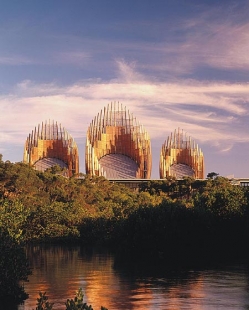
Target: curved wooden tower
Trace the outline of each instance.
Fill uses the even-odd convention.
[[[120,104],[115,102],[110,104],[94,118],[88,129],[87,133],[85,159],[86,169],[86,173],[91,175],[104,176],[110,179],[125,179],[140,178],[145,179],[150,178],[152,161],[151,156],[151,145],[149,137],[147,133],[128,110]]]
[[[161,149],[160,158],[159,168],[160,178],[165,178],[171,176],[175,177],[179,179],[185,176],[189,176],[193,177],[197,179],[204,179],[204,158],[203,153],[196,143],[188,136],[182,131],[179,129],[174,131],[167,139],[164,143]]]
[[[37,125],[39,126],[32,131],[27,138],[24,149],[24,153],[23,162],[27,163],[31,166],[33,166],[36,170],[43,171],[53,166],[58,165],[63,168],[65,168],[65,176],[71,177],[73,175],[79,173],[79,161],[78,148],[76,143],[72,137],[68,133],[61,125],[53,121],[51,124],[50,121]]]

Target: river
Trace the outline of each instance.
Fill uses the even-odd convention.
[[[65,300],[74,298],[76,290],[83,288],[85,302],[92,305],[94,310],[99,310],[102,304],[110,310],[128,309],[126,310],[165,309],[175,310],[180,309],[202,310],[213,309],[249,309],[249,281],[248,264],[244,261],[235,261],[228,263],[197,264],[192,266],[171,264],[162,262],[158,263],[147,262],[145,258],[135,263],[117,260],[110,251],[93,248],[86,248],[78,246],[53,245],[28,247],[27,254],[30,260],[32,268],[32,274],[29,278],[29,282],[24,283],[25,291],[29,294],[29,298],[23,304],[18,306],[18,310],[30,310],[35,309],[39,292],[46,292],[49,301],[54,303],[53,309],[61,310],[65,309]]]

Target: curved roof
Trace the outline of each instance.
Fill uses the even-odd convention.
[[[61,160],[56,158],[45,158],[38,160],[34,165],[35,169],[43,172],[48,169],[52,167],[57,165],[61,167],[61,168],[65,168],[68,169],[68,165]]]
[[[135,161],[128,157],[124,155],[120,154],[109,154],[104,156],[99,160],[99,162],[101,171],[103,176],[107,178],[116,179],[123,179],[136,178],[137,173],[139,168]]]
[[[170,175],[178,179],[183,178],[185,176],[194,177],[195,172],[194,171],[191,167],[185,164],[178,163],[180,164],[174,164],[170,166]]]

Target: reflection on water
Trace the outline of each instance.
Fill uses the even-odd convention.
[[[30,298],[22,305],[18,306],[18,310],[28,310],[35,309],[39,292],[46,292],[50,302],[54,302],[54,309],[65,309],[65,302],[67,298],[73,298],[77,290],[81,287],[85,295],[85,301],[93,306],[94,310],[99,310],[102,304],[110,310],[127,309],[168,309],[172,310],[181,309],[199,310],[204,309],[249,309],[249,292],[247,264],[237,264],[208,268],[173,268],[168,264],[159,265],[143,264],[134,265],[117,263],[111,253],[107,251],[92,249],[83,249],[77,246],[73,247],[63,246],[35,246],[27,249],[27,253],[33,268],[33,273],[28,282],[23,285]]]

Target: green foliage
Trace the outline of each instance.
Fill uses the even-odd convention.
[[[220,174],[215,172],[211,172],[207,174],[207,178],[209,179],[213,179],[217,177],[217,176]]]
[[[209,179],[204,187],[195,195],[194,200],[194,204],[196,208],[202,208],[206,211],[210,212],[216,215],[221,217],[228,218],[235,215],[242,215],[247,202],[244,191],[241,187],[232,185],[228,179],[221,177],[217,177],[213,180]]]
[[[160,252],[165,256],[181,251],[198,255],[204,250],[218,252],[225,247],[234,252],[239,248],[244,251],[249,241],[249,190],[231,184],[228,179],[216,175],[211,175],[205,180],[196,180],[187,177],[180,180],[173,178],[168,178],[164,180],[142,183],[138,192],[116,183],[112,183],[102,177],[81,176],[81,178],[66,178],[59,174],[57,169],[49,170],[43,173],[35,171],[27,165],[20,163],[13,164],[7,161],[3,162],[0,158],[0,297],[7,296],[24,299],[25,293],[19,283],[27,280],[30,270],[21,244],[28,241],[71,240],[79,240],[83,243],[93,243],[114,245],[119,249],[127,251],[135,251],[147,255],[158,256]],[[83,294],[80,289],[75,298],[66,302],[67,309],[93,309],[83,302]],[[37,306],[44,310],[52,309],[53,305],[49,303],[45,294],[40,294]]]
[[[196,180],[191,177],[184,177],[184,178],[180,180],[176,180],[176,178],[172,177],[168,177],[168,178],[160,180],[153,181],[149,181],[145,183],[141,183],[140,188],[139,187],[140,192],[148,192],[150,195],[155,196],[167,197],[173,199],[189,199],[192,193],[197,189],[199,185],[203,184],[203,181]],[[160,201],[157,202],[160,203]]]
[[[84,295],[82,289],[80,288],[78,292],[76,294],[75,298],[70,300],[68,299],[66,303],[66,310],[79,310],[77,309],[84,310],[92,310],[94,309],[90,306],[92,305],[88,306],[85,302],[84,304],[83,299]]]
[[[67,299],[66,303],[65,304],[66,308],[64,309],[69,310],[93,310],[92,306],[90,304],[88,307],[87,303],[84,303],[83,300],[84,295],[82,289],[80,288],[76,293],[75,298],[73,299]],[[53,308],[53,303],[48,302],[48,296],[47,298],[46,293],[47,292],[43,293],[40,292],[39,294],[40,298],[37,298],[37,305],[36,310],[52,310]],[[107,308],[101,307],[101,310],[108,310]]]
[[[7,232],[0,228],[0,284],[0,299],[5,300],[9,299],[12,300],[21,301],[27,298],[23,288],[20,284],[21,281],[27,281],[28,276],[31,272],[24,250]]]
[[[39,294],[40,298],[37,298],[37,305],[36,310],[52,310],[53,306],[53,303],[48,302],[48,296],[47,298],[46,293],[47,292],[43,293],[40,292]]]
[[[7,223],[7,232],[17,240],[22,241],[40,240],[45,241],[52,239],[75,239],[79,238],[82,225],[96,219],[103,219],[103,221],[111,221],[125,218],[137,208],[141,205],[154,205],[161,201],[160,197],[150,195],[149,193],[141,193],[135,192],[124,186],[112,183],[102,177],[96,177],[84,176],[80,179],[74,178],[66,178],[58,174],[58,169],[47,170],[44,173],[36,171],[25,164],[21,163],[13,164],[9,162],[5,162],[0,164],[0,226]]]
[[[4,227],[9,236],[19,243],[25,238],[24,233],[25,228],[27,219],[30,213],[29,209],[24,207],[24,206],[20,201],[16,200],[14,201],[5,199],[1,201],[0,202],[0,227]]]
[[[211,174],[207,180],[196,180],[186,177],[181,180],[170,178],[163,180],[141,183],[139,191],[134,191],[124,186],[110,182],[102,177],[93,177],[82,174],[80,180],[74,177],[66,178],[59,174],[57,168],[43,172],[38,172],[23,163],[0,162],[0,227],[4,227],[7,234],[17,242],[33,241],[66,240],[79,240],[83,243],[96,243],[125,245],[125,247],[161,249],[171,247],[175,244],[198,244],[207,243],[210,238],[216,239],[215,232],[224,239],[235,238],[227,233],[227,226],[234,225],[234,229],[242,235],[249,236],[249,215],[249,194],[245,189],[231,184],[228,179]]]
[[[122,224],[118,225],[114,231],[115,240],[117,247],[129,249],[136,252],[145,253],[155,256],[160,252],[180,246],[184,246],[185,240],[193,240],[192,237],[194,233],[190,233],[193,222],[193,210],[187,208],[180,202],[174,202],[166,199],[158,206],[143,207],[139,208],[130,215]]]
[[[161,180],[155,180],[157,181],[152,180],[147,182],[148,183],[141,183],[140,187],[140,191],[147,192],[148,192],[152,195],[162,195],[163,193],[168,195],[169,196],[174,195],[172,194],[176,191],[177,187],[178,184],[176,179],[172,177],[169,178]]]

